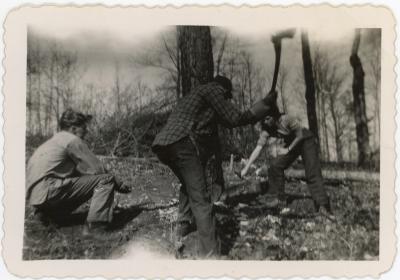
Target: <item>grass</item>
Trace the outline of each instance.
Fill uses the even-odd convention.
[[[342,182],[334,185],[326,185],[338,222],[332,222],[324,217],[315,215],[311,200],[307,198],[294,200],[289,206],[296,210],[297,216],[284,216],[263,206],[263,195],[242,195],[227,201],[227,207],[216,211],[219,232],[222,242],[221,248],[225,258],[239,260],[368,260],[379,258],[379,185],[375,183]],[[130,211],[120,213],[115,216],[114,229],[103,233],[86,236],[81,235],[88,207],[86,203],[71,216],[56,224],[44,225],[36,220],[31,208],[26,208],[23,256],[24,260],[51,259],[98,259],[127,258],[132,244],[148,244],[150,249],[174,258],[174,232],[177,213],[177,206],[164,209],[149,210],[133,206]],[[165,204],[178,197],[179,183],[169,169],[157,162],[147,161],[134,162],[126,159],[107,159],[107,167],[134,187],[133,192],[127,195],[117,194],[116,199],[120,205],[140,205],[146,202]],[[307,188],[304,182],[296,179],[286,182],[286,191],[292,194],[307,195]],[[190,249],[196,247],[196,233],[192,233],[185,239],[186,257],[191,257]],[[228,181],[233,178],[226,172]]]

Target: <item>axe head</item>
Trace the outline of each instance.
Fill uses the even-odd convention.
[[[295,34],[296,29],[294,28],[289,29],[283,30],[273,35],[272,35],[271,39],[274,44],[280,43],[284,38],[293,38]]]

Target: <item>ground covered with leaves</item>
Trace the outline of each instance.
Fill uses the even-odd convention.
[[[297,179],[286,181],[286,191],[289,195],[288,204],[276,209],[265,208],[265,195],[258,193],[243,193],[228,198],[223,206],[215,207],[223,258],[238,260],[374,260],[379,258],[379,184],[375,182],[327,182],[326,186],[337,220],[333,221],[316,213],[305,183]],[[179,256],[176,255],[176,242],[174,232],[176,225],[179,184],[169,169],[157,161],[124,159],[105,159],[109,169],[133,186],[133,192],[129,194],[116,194],[116,201],[123,209],[116,212],[112,229],[103,233],[83,235],[84,223],[88,208],[88,204],[83,205],[69,217],[55,223],[45,224],[38,221],[29,206],[26,210],[23,257],[25,260],[48,259],[107,259],[122,258],[129,259],[142,258],[165,258],[172,259],[176,257],[192,258],[197,246],[196,231],[183,240],[183,250]],[[227,183],[238,179],[227,171],[226,178]]]

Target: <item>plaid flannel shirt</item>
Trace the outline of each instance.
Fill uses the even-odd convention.
[[[165,146],[174,143],[186,136],[191,136],[198,138],[212,136],[216,136],[218,131],[217,126],[219,124],[231,128],[257,122],[254,116],[249,110],[242,112],[238,109],[229,101],[224,98],[225,89],[216,82],[212,82],[196,87],[190,94],[181,99],[177,106],[168,119],[167,124],[156,137],[152,146]]]

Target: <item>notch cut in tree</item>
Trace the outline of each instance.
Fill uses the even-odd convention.
[[[361,29],[356,29],[350,57],[350,63],[353,69],[353,81],[352,85],[353,97],[353,101],[354,117],[356,126],[356,130],[358,154],[358,166],[364,166],[368,163],[370,146],[369,148],[369,141],[368,122],[366,112],[366,107],[364,85],[364,76],[365,74],[363,68],[362,63],[358,55],[359,48],[361,39]]]
[[[214,70],[210,26],[177,26],[178,38],[178,46],[180,54],[180,58],[179,65],[181,77],[181,84],[182,96],[188,95],[193,88],[200,84],[204,84],[211,81],[213,77]]]

